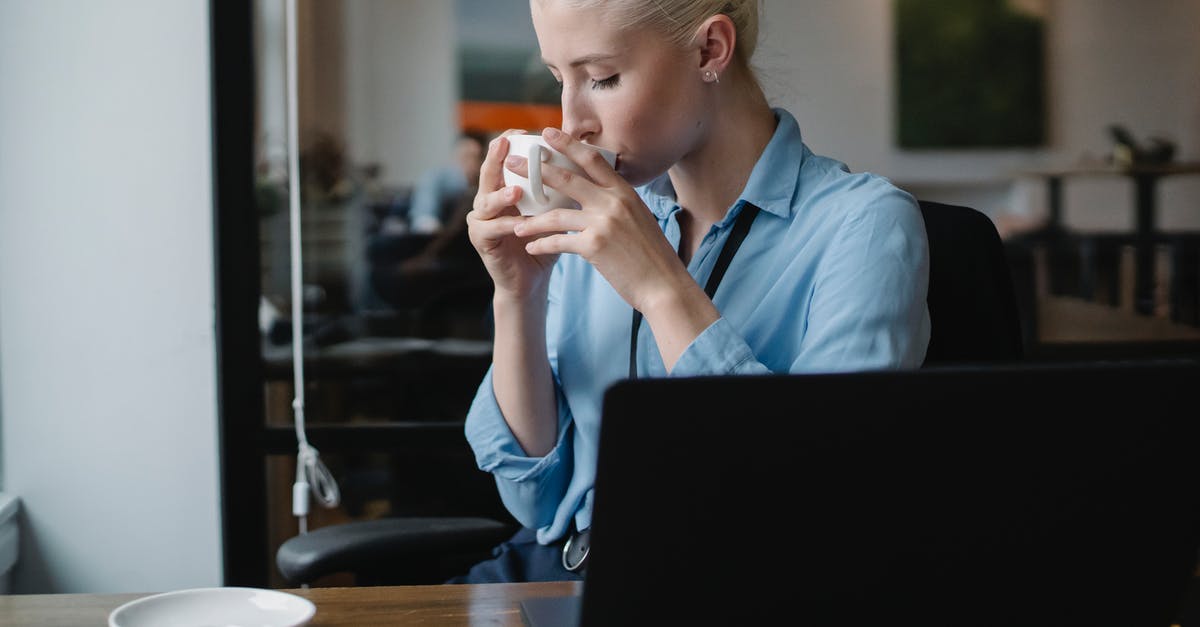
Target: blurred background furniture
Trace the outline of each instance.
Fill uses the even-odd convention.
[[[1200,232],[1157,233],[1145,240],[1129,233],[1084,233],[1061,230],[1040,232],[1009,237],[1004,243],[1017,292],[1027,358],[1039,360],[1133,358],[1200,354]],[[1148,242],[1153,252],[1149,314],[1137,310],[1136,283],[1138,247]]]
[[[1132,290],[1133,310],[1144,315],[1153,314],[1155,309],[1155,251],[1163,244],[1179,245],[1174,236],[1160,232],[1157,223],[1158,185],[1165,177],[1200,174],[1200,162],[1170,162],[1165,163],[1135,163],[1127,165],[1114,165],[1104,164],[1029,170],[1020,174],[1042,179],[1045,183],[1049,210],[1048,221],[1042,228],[1022,236],[1027,241],[1046,244],[1056,268],[1071,256],[1067,248],[1074,246],[1086,247],[1089,254],[1101,252],[1095,248],[1097,241],[1080,242],[1063,226],[1064,180],[1076,177],[1125,177],[1131,180],[1134,186],[1133,210],[1134,214],[1134,227],[1131,233],[1115,238],[1134,249],[1134,284]],[[1073,281],[1070,273],[1055,275],[1055,289],[1068,284],[1078,284],[1085,290],[1094,289],[1093,276],[1084,276],[1081,281]],[[1084,265],[1084,272],[1093,271],[1094,266]],[[1190,253],[1179,253],[1195,255],[1194,241]],[[1094,236],[1101,240],[1108,239],[1104,236]],[[1104,252],[1111,251],[1111,244]],[[1188,272],[1196,272],[1192,266]]]

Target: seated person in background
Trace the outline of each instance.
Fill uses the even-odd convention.
[[[459,135],[454,144],[453,153],[453,163],[427,171],[415,187],[408,213],[408,231],[415,233],[433,233],[446,224],[457,204],[459,199],[472,196],[478,185],[479,172],[488,138],[479,132],[468,130]]]
[[[453,297],[470,309],[480,308],[476,302],[481,298],[485,301],[481,308],[486,308],[486,298],[490,291],[490,281],[481,261],[471,245],[467,233],[465,217],[471,206],[471,197],[467,196],[451,207],[445,225],[430,237],[420,250],[404,258],[373,265],[370,278],[373,289],[386,303],[398,309],[417,309],[428,306],[436,300],[444,300]]]
[[[583,209],[557,209],[526,218],[514,208],[523,188],[504,184],[503,167],[526,177],[525,159],[510,154],[506,136],[492,142],[482,168],[479,191],[466,221],[472,242],[493,281],[494,357],[466,419],[465,432],[480,468],[493,474],[505,506],[524,528],[452,584],[582,579],[564,545],[577,545],[590,526],[603,391],[627,375],[649,377],[818,372],[919,368],[931,337],[927,298],[929,257],[923,218],[914,198],[877,175],[851,172],[845,164],[813,153],[803,142],[798,122],[788,111],[770,106],[750,66],[758,31],[758,0],[530,0],[532,17],[543,60],[562,86],[563,127],[542,132],[548,143],[580,166],[585,174],[569,176],[549,163],[542,166],[543,183],[572,197]],[[767,551],[770,543],[732,533],[719,549]],[[690,522],[682,519],[646,521],[648,534]],[[615,171],[583,141],[618,153]],[[713,268],[734,251],[725,275]],[[720,460],[696,459],[698,466],[720,466]],[[732,234],[746,232],[739,249]]]
[[[368,253],[371,263],[369,280],[374,293],[384,302],[397,309],[421,309],[432,305],[463,309],[470,312],[480,308],[477,301],[486,299],[485,289],[490,287],[488,276],[467,237],[465,218],[477,191],[479,173],[487,138],[478,132],[464,131],[455,142],[454,164],[428,171],[414,192],[408,213],[411,228],[408,233],[383,233],[372,242]]]

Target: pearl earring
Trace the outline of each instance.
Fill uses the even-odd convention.
[[[704,80],[707,82],[712,82],[719,83],[719,77],[714,72],[710,70],[706,70],[703,75]]]

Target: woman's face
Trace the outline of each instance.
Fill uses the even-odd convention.
[[[654,179],[691,152],[707,126],[701,90],[706,84],[700,80],[699,50],[682,50],[648,29],[619,31],[608,25],[601,9],[573,9],[556,0],[531,0],[532,18],[544,61],[562,87],[563,130],[573,137],[618,152],[618,171],[630,184],[639,185]]]

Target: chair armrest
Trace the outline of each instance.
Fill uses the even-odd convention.
[[[421,517],[403,517],[345,523],[322,528],[289,539],[282,544],[276,554],[276,564],[284,578],[293,584],[307,583],[325,575],[342,572],[360,572],[387,569],[391,564],[398,568],[416,557],[421,558],[453,553],[484,552],[510,537],[513,532],[512,526],[492,519],[468,517],[428,518]]]

